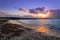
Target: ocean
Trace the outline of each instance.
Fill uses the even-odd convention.
[[[41,26],[52,25],[58,27],[60,27],[60,19],[38,19],[34,20],[19,20],[22,21],[24,23],[37,26],[43,25]]]
[[[60,19],[38,19],[34,20],[19,20],[28,25],[30,25],[36,28],[39,33],[40,32],[44,32],[48,34],[48,35],[52,35],[60,37]],[[37,28],[38,28],[39,29],[37,29]],[[47,30],[48,30],[48,31],[47,32]]]

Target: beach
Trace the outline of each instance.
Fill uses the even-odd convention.
[[[10,23],[10,22],[7,22],[6,24],[0,25],[0,40],[60,40],[60,37],[57,36],[54,36],[54,35],[47,35],[46,31],[47,32],[47,30],[49,31],[47,28],[44,27],[40,27],[42,29],[36,28],[36,29],[32,29],[28,27],[24,27],[25,26],[19,25],[20,24]],[[12,20],[11,20],[12,21]],[[43,30],[42,30],[43,29]],[[46,30],[45,29],[46,29]]]

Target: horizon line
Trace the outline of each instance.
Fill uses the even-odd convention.
[[[60,19],[60,18],[27,18],[15,17],[0,17],[0,20],[6,19],[9,20],[29,20],[40,19]]]

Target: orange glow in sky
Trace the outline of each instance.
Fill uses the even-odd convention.
[[[32,16],[37,17],[43,18],[48,17],[50,16],[50,12],[49,11],[45,13],[42,13],[32,14]]]

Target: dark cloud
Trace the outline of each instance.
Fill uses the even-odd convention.
[[[39,7],[34,10],[38,11],[44,11],[45,9],[45,7]]]
[[[18,8],[19,11],[24,11],[25,13],[26,10],[22,8]]]
[[[28,14],[36,14],[40,12],[43,13],[45,11],[47,12],[50,11],[50,16],[51,14],[50,18],[60,18],[60,9],[55,9],[45,10],[45,8],[46,7],[36,7],[38,8],[29,9],[28,12],[29,10]],[[18,9],[18,10],[26,12],[28,10],[25,10],[21,8]],[[29,15],[29,17],[30,17],[30,16]]]
[[[38,8],[30,9],[29,8],[29,13],[37,14],[36,13],[46,10],[45,9],[45,7],[36,7]]]
[[[51,10],[49,11],[53,13],[51,14],[53,19],[54,18],[60,18],[60,9],[54,9],[56,10]]]
[[[33,9],[29,9],[29,13],[35,13],[33,14],[38,13]]]

